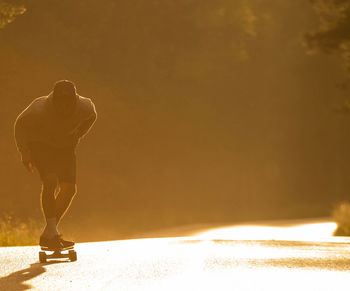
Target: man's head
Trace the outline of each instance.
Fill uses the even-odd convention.
[[[53,89],[53,102],[55,110],[59,115],[64,116],[68,116],[72,114],[75,108],[77,99],[76,88],[73,82],[66,80],[61,80],[57,82],[56,82]]]

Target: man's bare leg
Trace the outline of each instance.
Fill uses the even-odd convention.
[[[76,192],[76,186],[74,183],[62,182],[61,181],[59,191],[55,199],[55,205],[56,209],[55,216],[56,225],[59,225],[58,224],[70,206],[74,196]],[[71,247],[75,244],[74,243],[73,241],[67,241],[60,238],[60,241],[63,247]]]
[[[58,224],[70,206],[77,189],[76,184],[67,182],[61,182],[59,186],[60,189],[56,197],[55,202],[56,209],[55,210],[56,223],[58,226]]]
[[[46,226],[41,236],[43,238],[49,239],[53,237],[59,235],[56,226],[56,218],[55,193],[57,185],[57,176],[54,174],[49,174],[42,179],[42,183],[41,202],[42,208],[46,221]]]

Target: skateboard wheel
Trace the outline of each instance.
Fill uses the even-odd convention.
[[[69,257],[70,261],[76,261],[77,259],[77,255],[76,251],[72,250],[70,250],[69,253]]]
[[[47,261],[46,258],[46,253],[44,252],[39,252],[39,259],[40,263],[45,263]]]

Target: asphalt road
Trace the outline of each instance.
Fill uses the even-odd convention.
[[[336,226],[331,221],[314,221],[283,222],[261,226],[251,226],[247,225],[212,229],[186,237],[141,239],[77,244],[78,261],[74,262],[63,260],[56,260],[46,263],[38,263],[38,247],[18,247],[0,248],[0,290],[151,290],[280,290],[350,290],[350,238],[335,238],[330,235]]]

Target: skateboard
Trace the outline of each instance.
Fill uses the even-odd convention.
[[[75,250],[74,251],[74,246],[69,247],[60,249],[53,249],[46,247],[41,247],[41,250],[43,251],[39,251],[39,260],[42,264],[43,263],[47,262],[48,259],[67,258],[72,262],[77,260],[77,254]],[[50,254],[48,254],[45,252],[54,252]]]

